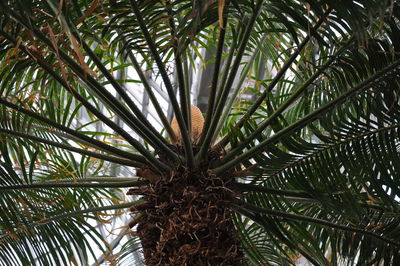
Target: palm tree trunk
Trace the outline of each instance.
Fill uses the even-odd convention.
[[[130,190],[130,194],[143,194],[144,203],[135,207],[134,212],[144,214],[138,225],[137,231],[142,243],[146,265],[242,265],[243,253],[240,247],[231,218],[231,212],[228,207],[235,195],[226,186],[233,181],[232,176],[218,177],[207,171],[208,165],[195,170],[190,170],[182,166],[178,167],[168,176],[161,177],[149,186],[136,190]]]

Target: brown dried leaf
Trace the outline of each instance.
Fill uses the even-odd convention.
[[[99,4],[100,1],[98,0],[94,0],[91,5],[86,11],[82,17],[81,15],[80,19],[79,17],[76,24],[78,25],[84,21],[87,17],[92,15],[94,11]]]
[[[27,100],[30,102],[34,102],[36,100],[37,96],[40,92],[40,90],[37,90],[28,95]]]
[[[16,44],[14,48],[9,51],[11,52],[8,52],[6,59],[6,63],[7,65],[10,64],[11,60],[11,58],[15,56],[15,58],[18,54],[18,50],[22,42],[22,38],[20,37],[19,37]]]
[[[72,44],[73,52],[74,50],[75,54],[77,60],[80,64],[83,69],[86,73],[95,77],[97,77],[97,73],[90,68],[86,63],[84,60],[84,57],[80,49],[78,42],[74,36],[69,32],[67,34]]]

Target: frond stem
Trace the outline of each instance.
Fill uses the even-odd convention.
[[[299,164],[307,160],[315,155],[317,155],[344,144],[353,142],[355,140],[361,139],[370,136],[378,134],[384,131],[387,131],[392,130],[396,128],[400,128],[400,123],[397,123],[392,125],[383,127],[375,130],[366,132],[362,134],[346,139],[329,144],[321,149],[319,149],[312,153],[306,156],[299,158],[298,159],[293,161],[289,164],[285,166],[285,169],[289,168]],[[267,177],[270,180],[275,177],[282,173],[284,169],[280,169],[274,173]]]
[[[391,74],[398,73],[400,64],[400,58],[388,66],[382,69],[371,76],[359,84],[329,103],[317,109],[296,122],[292,124],[287,127],[282,129],[275,134],[269,138],[261,142],[257,145],[245,152],[239,155],[235,158],[218,167],[213,169],[212,172],[218,175],[233,167],[242,161],[252,157],[255,154],[262,151],[269,145],[279,141],[280,138],[291,132],[300,128],[316,119],[322,114],[328,111],[332,108],[341,103],[345,101],[365,88],[369,88],[372,84],[376,84],[380,82],[382,78]]]
[[[215,134],[212,139],[216,139],[218,136],[217,134],[219,133],[221,129],[224,125],[224,123],[229,115],[231,110],[231,106],[233,106],[235,100],[238,94],[247,75],[251,68],[256,57],[260,51],[260,47],[256,47],[253,53],[250,58],[241,72],[239,80],[235,85],[236,87],[233,91],[233,92],[229,98],[228,102],[223,110],[223,112],[220,119],[216,129],[217,129]],[[266,34],[262,36],[262,37],[259,44],[261,46],[263,41],[265,40],[267,35]]]
[[[161,149],[165,152],[168,152],[168,155],[176,158],[173,151],[169,149],[166,145],[166,141],[154,127],[150,123],[147,118],[146,118],[126,92],[121,86],[115,79],[112,74],[108,71],[101,61],[94,53],[86,43],[84,40],[80,40],[84,49],[92,59],[95,64],[110,82],[116,90],[121,96],[125,101],[133,112],[137,117],[133,122],[138,124],[139,128],[142,130],[145,135],[151,135],[154,137],[153,142],[155,142],[158,146]],[[155,138],[160,141],[154,141]]]
[[[257,100],[244,115],[236,124],[232,129],[228,135],[224,136],[224,138],[217,143],[215,147],[224,147],[228,144],[231,134],[240,129],[241,129],[244,124],[255,112],[265,99],[270,91],[271,92],[279,81],[290,67],[300,53],[306,46],[311,38],[311,34],[308,34],[305,39],[301,42],[297,48],[290,57],[280,69],[279,71],[268,86],[264,91],[258,98]],[[319,27],[321,26],[332,10],[332,8],[329,8],[324,15],[317,23],[313,28],[312,32],[316,32]]]
[[[126,123],[146,140],[154,145],[154,141],[149,137],[153,135],[151,134],[149,136],[143,133],[142,128],[135,124],[137,120],[122,104],[95,79],[88,73],[84,69],[62,50],[56,49],[50,40],[39,30],[28,23],[22,18],[17,15],[13,10],[7,7],[7,10],[16,21],[34,34],[47,45],[47,47],[53,51],[61,57],[70,67],[77,75],[80,79],[83,82],[94,92],[95,92],[97,96],[101,98],[103,102],[111,108]]]
[[[182,136],[187,163],[190,168],[194,165],[194,160],[192,146],[188,131],[185,124],[184,118],[178,104],[172,84],[168,76],[168,74],[157,50],[156,46],[149,33],[138,6],[135,0],[130,0],[132,10],[136,16],[138,22],[146,40],[155,61],[159,69],[162,78],[170,99],[180,130]]]
[[[142,202],[143,201],[139,200],[138,201],[112,205],[99,207],[95,207],[77,211],[70,212],[58,215],[32,223],[32,225],[37,225],[35,226],[47,224],[55,221],[71,217],[73,217],[84,214],[88,213],[99,212],[110,210],[114,210],[121,209],[129,208],[133,206]]]
[[[130,181],[131,182],[137,181],[140,179],[139,178],[135,176],[133,177],[95,177],[75,178],[71,178],[55,179],[47,180],[40,183],[55,183],[72,182],[76,183],[83,182],[126,182]]]
[[[225,103],[228,97],[231,87],[233,83],[243,55],[248,41],[250,37],[250,34],[255,22],[259,15],[261,11],[264,0],[258,0],[254,8],[254,12],[251,17],[245,29],[244,35],[240,43],[238,51],[228,78],[221,92],[221,96],[218,101],[215,107],[215,111],[203,142],[200,149],[198,157],[202,158],[204,157],[211,143],[217,127],[220,117],[225,106]]]
[[[220,32],[216,54],[215,61],[213,76],[211,84],[210,93],[209,97],[204,125],[199,142],[200,146],[203,143],[207,130],[210,125],[213,114],[215,107],[216,94],[217,90],[218,80],[220,72],[220,67],[222,60],[223,50],[225,38],[226,29],[226,25],[227,19],[225,19],[223,27],[219,28]]]
[[[227,153],[227,155],[219,162],[222,164],[230,160],[235,156],[243,151],[247,145],[259,136],[267,127],[293,103],[297,100],[316,79],[327,69],[348,46],[353,40],[352,38],[333,55],[330,58],[323,66],[319,67],[317,71],[295,92],[272,114],[264,121],[260,124],[257,127],[250,135],[240,142],[240,144],[232,150]]]
[[[27,184],[0,186],[0,191],[18,190],[35,189],[42,189],[65,188],[119,188],[136,187],[148,184],[146,181],[128,181],[126,182],[104,182],[100,183],[82,182],[44,182]]]
[[[133,154],[133,153],[121,150],[109,145],[105,144],[105,143],[87,136],[78,132],[47,118],[42,116],[39,114],[26,109],[19,105],[14,104],[3,99],[0,99],[0,104],[1,104],[19,112],[23,113],[39,121],[46,123],[52,127],[76,137],[76,139],[81,140],[85,145],[89,145],[95,148],[101,149],[117,156],[129,159],[140,162],[145,162],[145,158],[139,155]]]
[[[144,165],[143,163],[112,156],[102,154],[78,148],[72,146],[49,140],[45,139],[35,136],[2,128],[0,128],[0,133],[6,134],[19,137],[26,139],[32,140],[32,141],[45,144],[63,149],[67,150],[84,155],[103,160],[123,165],[135,167],[143,167]]]
[[[135,57],[131,51],[127,51],[128,56],[134,67],[151,101],[162,123],[171,139],[176,139],[176,137],[167,118],[164,113],[151,87],[148,82],[146,77],[143,72],[138,62]]]
[[[242,183],[234,183],[233,186],[235,188],[242,192],[248,192],[248,191],[264,193],[278,195],[293,197],[299,198],[312,199],[311,195],[304,191],[298,190],[288,190],[274,189],[259,185],[254,185]]]
[[[51,68],[49,64],[43,59],[30,53],[24,45],[20,44],[19,47],[22,51],[36,61],[38,65],[39,65],[57,81],[70,93],[80,102],[91,112],[108,126],[123,137],[129,143],[141,153],[148,160],[155,170],[160,171],[169,171],[169,167],[158,160],[138,141],[134,138],[122,128],[116,124],[108,118],[94,106],[85,99]],[[11,42],[15,44],[18,42],[5,32],[0,29],[0,33],[5,37]]]
[[[400,243],[394,240],[378,234],[374,232],[369,231],[359,228],[351,226],[343,225],[335,223],[325,220],[317,218],[314,218],[302,215],[294,214],[267,208],[263,208],[259,207],[243,202],[239,202],[238,204],[233,204],[234,209],[239,209],[246,210],[252,212],[257,216],[261,214],[269,215],[279,217],[290,220],[308,222],[329,227],[329,228],[333,228],[345,231],[367,235],[380,240],[384,242],[389,243],[396,246],[400,246]]]
[[[171,35],[172,39],[174,55],[176,71],[178,80],[178,84],[180,100],[182,114],[185,122],[186,127],[190,136],[191,128],[191,113],[190,115],[191,110],[190,103],[190,93],[185,86],[185,80],[183,66],[181,58],[182,50],[180,50],[180,41],[178,38],[173,15],[170,6],[170,1],[168,0],[166,2],[166,7],[168,15],[168,20],[171,31]]]
[[[296,250],[301,254],[314,265],[319,265],[319,264],[308,252],[303,249],[298,245],[295,245],[291,242],[276,228],[275,227],[273,232],[278,239],[279,239],[283,242],[294,251]],[[251,212],[243,208],[232,206],[234,210],[243,215],[249,218],[261,226],[268,230],[271,230],[271,226],[263,219],[258,215]]]

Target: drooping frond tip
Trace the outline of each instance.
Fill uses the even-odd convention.
[[[191,105],[191,129],[190,136],[192,143],[197,143],[197,142],[200,138],[200,136],[204,126],[204,119],[203,115],[198,107]],[[182,137],[181,132],[176,118],[175,115],[171,122],[171,126],[176,138],[172,140],[172,144],[177,144],[182,143]]]

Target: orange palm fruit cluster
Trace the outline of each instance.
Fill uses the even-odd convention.
[[[197,143],[197,142],[200,138],[204,125],[204,118],[199,108],[193,105],[191,105],[191,131],[190,136],[192,143]],[[182,138],[178,123],[176,117],[174,117],[171,123],[171,126],[176,138],[173,142],[174,144],[178,143],[182,143]]]

